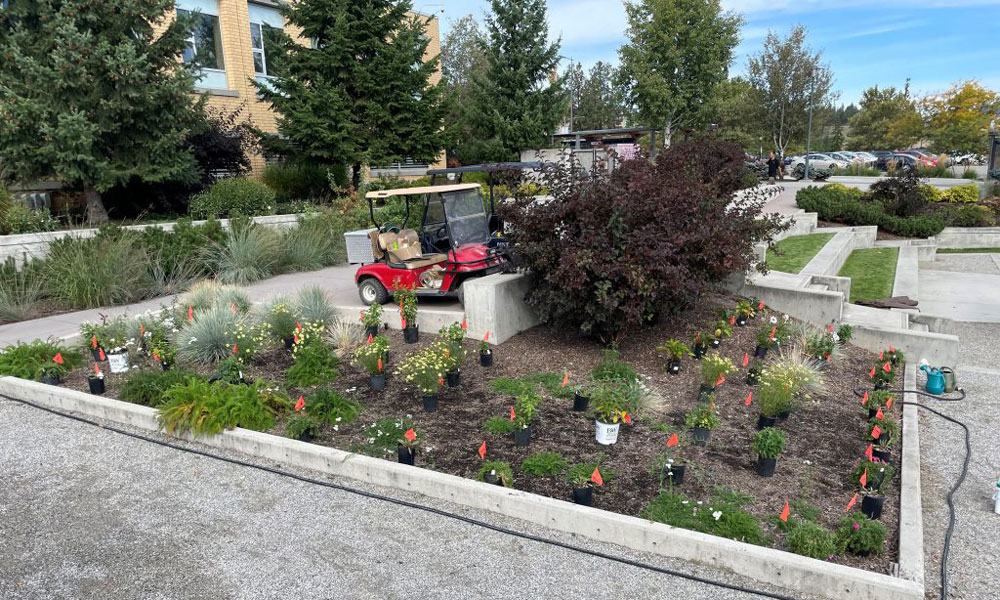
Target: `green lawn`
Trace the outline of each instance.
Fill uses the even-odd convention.
[[[987,247],[983,248],[939,248],[936,253],[943,254],[956,254],[979,253],[1000,253],[1000,247]]]
[[[855,302],[859,300],[876,300],[892,297],[893,288],[899,250],[895,247],[861,249],[853,251],[840,271],[839,276],[852,278],[850,301]]]
[[[769,269],[789,273],[799,273],[835,234],[831,233],[818,233],[806,235],[788,237],[782,240],[767,250],[766,264]]]

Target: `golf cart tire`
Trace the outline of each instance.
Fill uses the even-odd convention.
[[[358,289],[360,298],[366,306],[374,303],[383,304],[388,301],[389,297],[388,291],[378,280],[373,277],[368,277],[359,282]]]

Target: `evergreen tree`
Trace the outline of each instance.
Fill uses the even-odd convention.
[[[619,127],[624,117],[624,98],[615,82],[617,75],[617,70],[610,64],[599,60],[590,70],[576,100],[577,104],[574,115],[577,130],[588,130],[607,129]]]
[[[484,38],[483,33],[476,19],[470,14],[453,23],[449,32],[442,42],[442,74],[446,89],[446,104],[447,108],[446,129],[448,140],[449,160],[453,158],[460,162],[467,162],[467,142],[473,138],[471,117],[472,111],[472,78],[485,72],[485,57],[482,49]]]
[[[444,142],[442,86],[430,82],[438,67],[438,57],[423,60],[428,46],[425,17],[408,14],[413,8],[408,0],[301,0],[287,4],[283,10],[288,22],[300,31],[306,43],[283,36],[282,75],[257,88],[278,114],[278,129],[284,139],[268,138],[269,145],[310,164],[329,166],[348,164],[353,167],[353,186],[359,187],[362,165],[384,165],[410,158],[430,162],[440,153]]]
[[[478,149],[473,153],[477,159],[490,161],[517,160],[522,150],[538,148],[544,145],[559,123],[566,109],[562,82],[555,76],[560,42],[548,43],[545,0],[490,0],[492,12],[486,19],[486,40],[483,47],[487,64],[485,73],[473,77],[473,123]]]
[[[89,221],[96,224],[109,218],[100,193],[132,179],[150,182],[195,179],[199,176],[190,150],[182,150],[182,141],[198,116],[193,99],[196,64],[185,65],[180,59],[192,21],[188,18],[178,18],[161,33],[154,35],[153,25],[174,12],[174,0],[13,0],[0,10],[0,159],[7,179],[24,182],[51,177],[84,189]]]

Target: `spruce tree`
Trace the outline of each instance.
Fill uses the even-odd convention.
[[[150,182],[197,179],[198,175],[191,152],[182,148],[182,141],[198,115],[193,95],[196,78],[193,65],[184,65],[180,59],[192,21],[179,18],[156,36],[152,26],[174,11],[174,0],[11,0],[0,11],[0,161],[5,179],[23,182],[53,178],[83,189],[87,200],[88,219],[94,224],[108,219],[100,193],[132,179]]]
[[[310,43],[284,38],[283,76],[257,88],[278,114],[278,128],[288,153],[305,162],[327,166],[352,165],[354,187],[360,184],[361,165],[383,165],[409,158],[431,162],[443,149],[443,107],[441,85],[429,83],[438,68],[438,57],[423,61],[428,45],[425,18],[411,14],[412,4],[407,0],[300,0],[285,6],[284,13],[289,23],[301,30],[301,36]]]
[[[478,159],[492,161],[517,160],[522,150],[538,148],[544,145],[559,123],[567,108],[562,82],[554,77],[559,59],[560,42],[548,43],[545,0],[490,0],[492,12],[485,20],[486,40],[483,48],[487,63],[485,73],[473,77],[473,126],[479,146]]]

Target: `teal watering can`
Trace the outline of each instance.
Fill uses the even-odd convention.
[[[925,386],[926,393],[927,392],[934,395],[940,395],[944,393],[945,389],[945,377],[941,370],[936,367],[931,367],[927,365],[922,365],[921,370],[925,371],[927,375],[927,380]]]

